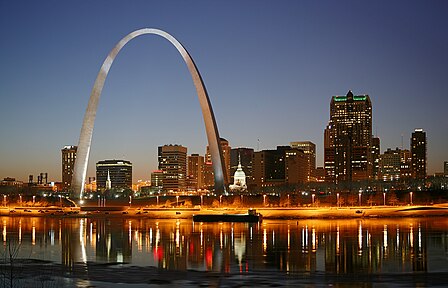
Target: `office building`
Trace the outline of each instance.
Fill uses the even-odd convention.
[[[130,161],[122,160],[117,160],[106,160],[100,161],[96,163],[96,179],[97,191],[101,192],[106,190],[113,189],[117,190],[132,189],[132,164]]]
[[[74,163],[76,158],[77,146],[63,146],[65,147],[61,149],[62,157],[62,189],[65,191],[69,191],[71,187],[71,184],[73,175],[74,167]]]
[[[185,191],[187,187],[187,148],[180,145],[166,145],[158,147],[158,162],[159,164],[158,169],[163,171],[163,190],[166,192],[178,192]]]
[[[314,143],[310,141],[298,141],[294,142],[290,142],[291,149],[292,148],[298,149],[303,151],[305,155],[306,161],[305,166],[306,164],[305,170],[307,175],[306,180],[308,182],[315,181],[316,159],[316,147]]]
[[[324,148],[325,150],[325,169],[330,170],[326,173],[328,176],[328,181],[337,183],[345,181],[354,181],[367,180],[373,178],[372,147],[372,104],[368,95],[353,95],[352,91],[349,91],[346,96],[333,96],[330,105],[330,118],[329,123],[325,130]]]
[[[371,151],[372,155],[372,175],[374,180],[379,180],[380,168],[380,142],[380,138],[376,137],[373,137],[372,140],[372,147]]]
[[[191,190],[197,191],[198,189],[202,189],[204,186],[204,171],[205,167],[204,162],[204,157],[199,155],[200,154],[193,154],[189,156],[188,157],[188,165],[187,169],[188,175],[188,189]]]
[[[400,179],[401,171],[401,150],[398,148],[392,151],[389,147],[380,157],[380,173],[382,181],[396,181]]]
[[[427,157],[426,159],[427,147],[426,132],[423,131],[423,129],[416,129],[412,134],[410,147],[411,145],[412,169],[412,177],[416,179],[425,179],[427,174]]]
[[[401,163],[400,172],[400,179],[406,180],[412,177],[412,160],[411,153],[410,151],[406,149],[402,149],[400,152],[400,159]]]
[[[445,177],[448,177],[448,161],[445,161],[444,164],[444,173]]]
[[[266,187],[269,187],[283,185],[285,184],[285,161],[286,151],[292,148],[289,146],[278,146],[276,150],[265,150],[254,152],[253,163],[253,174],[254,188],[259,189]]]
[[[307,155],[303,150],[299,149],[290,149],[285,151],[285,184],[290,185],[294,185],[303,184],[309,181],[309,154]]]

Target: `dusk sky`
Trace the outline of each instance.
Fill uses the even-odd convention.
[[[232,147],[251,147],[255,149],[274,149],[278,145],[287,145],[292,141],[311,141],[317,144],[317,166],[323,166],[323,131],[329,119],[329,106],[332,95],[345,95],[350,88],[354,94],[369,94],[373,108],[373,133],[381,138],[381,150],[403,146],[409,149],[410,135],[415,128],[423,128],[428,134],[428,173],[440,172],[448,158],[448,1],[135,1],[0,1],[0,178],[13,177],[26,182],[28,175],[48,171],[50,181],[61,181],[61,149],[65,145],[77,145],[82,121],[94,81],[102,63],[113,46],[129,32],[145,27],[162,29],[176,37],[191,54],[205,82],[214,111],[221,137],[226,138]],[[144,35],[133,40],[121,51],[111,69],[102,94],[97,115],[87,176],[95,176],[95,162],[106,159],[123,159],[133,162],[134,179],[149,179],[151,171],[157,168],[157,147],[166,144],[179,144],[188,147],[188,153],[204,154],[207,143],[201,112],[195,89],[187,68],[178,52],[167,40],[155,35]]]

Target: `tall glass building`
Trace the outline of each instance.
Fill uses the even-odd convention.
[[[352,91],[348,91],[347,96],[333,96],[330,105],[330,119],[325,131],[324,147],[326,176],[326,181],[338,183],[345,181],[357,181],[371,179],[373,175],[372,138],[372,104],[368,95],[353,95]]]

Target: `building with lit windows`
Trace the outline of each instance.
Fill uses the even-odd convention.
[[[392,151],[389,147],[380,157],[380,173],[382,181],[396,181],[400,179],[401,171],[401,150],[398,148]]]
[[[61,149],[62,157],[62,187],[63,191],[69,191],[71,187],[72,178],[74,169],[74,163],[76,158],[77,146],[65,146],[63,147],[65,148]]]
[[[352,91],[349,91],[346,96],[333,96],[330,105],[330,120],[325,130],[324,149],[325,168],[328,182],[333,182],[337,183],[347,181],[354,181],[367,180],[373,178],[372,147],[372,104],[368,95],[353,95]]]
[[[159,164],[158,169],[163,171],[163,191],[168,192],[178,192],[185,191],[187,187],[187,148],[180,145],[166,145],[158,147],[158,162]]]
[[[204,186],[204,157],[199,155],[200,154],[193,154],[189,156],[188,157],[188,165],[187,169],[188,175],[188,189],[191,190],[197,191],[198,189],[202,189]]]
[[[96,181],[97,191],[102,192],[106,190],[113,189],[119,190],[132,189],[132,164],[130,161],[122,160],[117,160],[106,160],[100,161],[96,163]]]
[[[411,159],[412,165],[412,177],[416,179],[425,179],[427,175],[427,159],[426,157],[427,149],[426,132],[423,131],[423,129],[417,129],[412,133],[411,140],[411,153],[412,161]]]
[[[292,148],[289,146],[277,146],[277,150],[265,150],[254,152],[253,163],[253,179],[255,188],[260,189],[266,187],[270,187],[277,186],[285,184],[285,161],[286,151]]]
[[[402,149],[400,152],[400,159],[401,163],[400,172],[400,179],[408,179],[412,177],[412,161],[411,152],[407,149]]]
[[[307,175],[306,180],[308,182],[315,181],[316,159],[316,147],[314,143],[310,141],[298,141],[294,142],[290,142],[291,149],[292,148],[298,149],[303,151],[305,155],[306,161],[305,166],[306,164],[305,170]]]
[[[373,137],[372,140],[372,151],[371,149],[372,155],[372,175],[374,180],[378,180],[379,179],[380,169],[380,143],[380,138],[376,137]]]

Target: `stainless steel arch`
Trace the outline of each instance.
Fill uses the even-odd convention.
[[[164,38],[174,45],[183,58],[188,68],[193,80],[198,96],[205,124],[206,132],[213,164],[215,183],[215,191],[218,193],[225,193],[225,184],[227,182],[224,164],[222,150],[220,144],[220,139],[213,111],[207,92],[200,74],[193,60],[186,49],[173,36],[162,30],[149,28],[143,28],[130,33],[120,40],[108,55],[100,69],[93,87],[81,130],[76,158],[72,183],[73,197],[82,199],[86,175],[96,113],[103,86],[111,66],[114,60],[122,48],[131,40],[141,35],[148,34],[153,34],[158,35]]]

